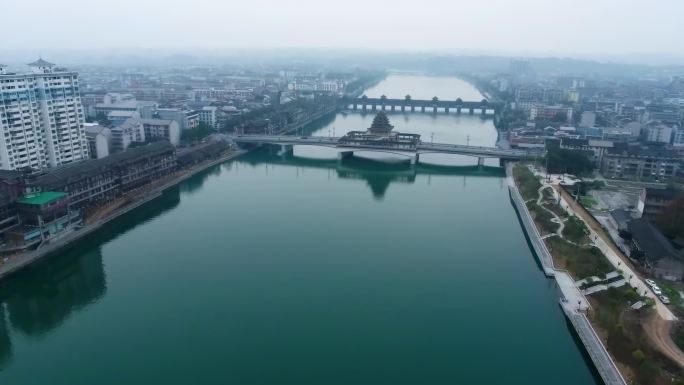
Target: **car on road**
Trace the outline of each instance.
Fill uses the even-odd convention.
[[[657,286],[653,285],[655,286],[652,286],[652,290],[656,295],[660,296],[662,293],[661,289]]]
[[[655,281],[654,281],[650,279],[646,279],[644,280],[647,285],[652,286],[650,287],[656,286],[656,285]]]
[[[664,295],[660,295],[659,297],[661,301],[665,304],[669,304],[670,302],[670,301],[668,297]]]

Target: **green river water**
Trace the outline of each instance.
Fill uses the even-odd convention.
[[[20,272],[0,283],[0,384],[237,384],[338,384],[343,385],[456,384],[599,384],[559,307],[556,285],[541,273],[510,202],[503,172],[490,166],[478,171],[475,159],[433,155],[424,157],[416,168],[394,158],[391,162],[364,159],[365,154],[338,163],[333,149],[296,148],[293,155],[281,156],[271,149],[255,151],[201,173],[138,210],[121,217],[101,231],[51,259]],[[491,121],[469,116],[390,113],[395,130],[421,133],[424,140],[493,146],[497,136]],[[366,92],[370,96],[402,97],[409,92],[414,98],[481,99],[479,91],[459,79],[393,75]],[[331,116],[313,124],[307,131],[316,135],[339,135],[349,130],[366,128],[374,116],[349,112]]]

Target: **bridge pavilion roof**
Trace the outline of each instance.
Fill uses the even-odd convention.
[[[372,123],[368,131],[371,133],[382,134],[386,134],[390,132],[395,126],[391,125],[387,116],[384,112],[379,112],[374,118]]]

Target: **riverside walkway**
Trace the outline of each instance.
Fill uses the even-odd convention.
[[[591,325],[584,312],[590,308],[589,302],[576,286],[573,279],[566,271],[557,269],[554,266],[552,257],[540,235],[523,199],[518,190],[513,177],[513,165],[509,163],[505,166],[511,201],[519,215],[524,229],[528,236],[535,252],[538,257],[546,275],[554,278],[561,292],[560,306],[582,342],[596,369],[606,385],[627,385],[625,381],[607,350]]]

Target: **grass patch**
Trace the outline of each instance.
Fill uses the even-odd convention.
[[[575,279],[579,279],[590,276],[605,277],[605,274],[614,270],[612,265],[606,259],[599,249],[592,246],[577,246],[557,237],[546,238],[545,241],[553,257],[572,274]]]
[[[612,288],[592,295],[595,305],[595,309],[590,316],[593,322],[597,324],[606,334],[607,346],[617,361],[630,368],[635,377],[631,383],[643,385],[669,384],[671,380],[665,371],[668,364],[651,346],[644,335],[639,312],[632,311],[628,306],[641,298],[634,289],[628,286],[624,286],[620,288]]]
[[[563,230],[563,236],[567,239],[575,243],[588,243],[587,235],[590,233],[583,221],[577,217],[573,215],[568,217]]]
[[[580,196],[580,202],[584,207],[589,208],[590,208],[597,204],[596,200],[591,196],[587,195],[583,196]]]
[[[561,218],[561,219],[567,217],[568,213],[557,204],[556,205],[555,200],[553,203],[549,202],[545,204],[545,207],[552,211],[553,212]]]
[[[516,164],[513,170],[513,175],[521,195],[525,200],[536,199],[538,196],[538,190],[541,186],[539,180],[525,165],[521,164]]]
[[[670,299],[672,305],[679,307],[681,307],[683,302],[682,298],[677,289],[670,283],[666,281],[658,280],[657,283],[661,289],[664,295]]]
[[[551,233],[555,233],[559,229],[559,224],[552,222],[553,216],[552,214],[537,205],[536,202],[528,202],[527,205],[528,209],[536,224],[541,234],[543,235]]]

